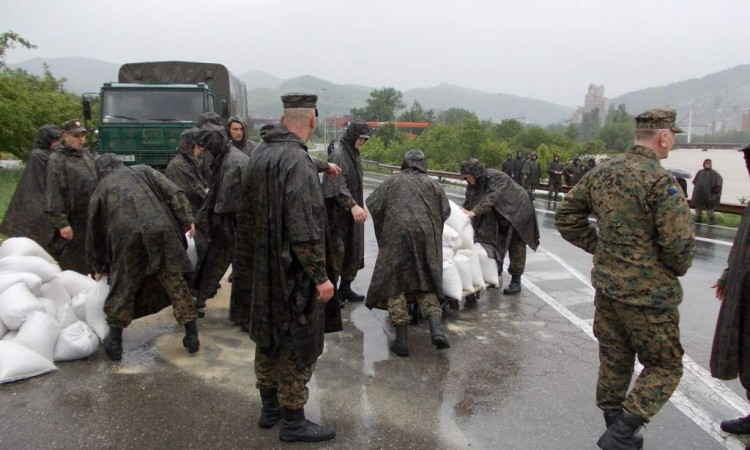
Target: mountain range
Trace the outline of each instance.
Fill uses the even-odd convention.
[[[692,108],[692,127],[710,126],[715,123],[728,129],[738,128],[742,116],[750,107],[750,63],[699,78],[686,80],[632,92],[610,99],[609,105],[625,104],[628,112],[635,113],[651,108],[668,106],[677,109],[682,128],[688,126],[688,114]],[[541,125],[564,122],[574,112],[572,108],[550,102],[502,93],[490,93],[447,84],[432,87],[403,90],[403,98],[408,108],[416,99],[424,108],[439,111],[454,107],[472,110],[479,118],[498,122],[509,117]],[[352,108],[365,106],[373,87],[351,84],[337,84],[308,75],[301,76],[285,80],[261,71],[250,71],[236,76],[246,83],[251,115],[277,117],[281,112],[279,97],[283,92],[302,91],[317,93],[319,97],[318,108],[321,114],[346,115]],[[55,77],[65,77],[65,89],[73,93],[98,92],[103,82],[116,81],[119,64],[79,57],[52,58],[36,58],[15,64],[8,64],[12,68],[20,68],[34,74],[41,74],[46,63]],[[581,87],[582,104],[586,87]]]

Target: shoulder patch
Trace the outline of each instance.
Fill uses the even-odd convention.
[[[669,187],[667,190],[667,192],[669,196],[673,196],[677,194],[679,192],[673,187]]]

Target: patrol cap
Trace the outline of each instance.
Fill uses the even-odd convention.
[[[683,133],[684,131],[675,125],[676,119],[676,111],[669,109],[653,109],[640,114],[635,117],[636,125],[636,129],[669,129],[676,133]]]
[[[308,108],[315,109],[315,114],[317,118],[318,112],[316,108],[317,99],[318,99],[317,95],[313,94],[297,93],[288,93],[281,96],[282,103],[284,108]]]
[[[705,159],[703,162],[704,166],[707,163],[712,164],[712,160],[710,159]]]
[[[61,128],[62,133],[75,134],[79,134],[87,132],[87,129],[84,127],[82,122],[78,119],[74,119],[66,121],[62,125],[62,130]]]
[[[461,163],[460,170],[460,177],[465,180],[470,175],[474,175],[474,170],[480,162],[474,158],[470,158],[465,160]]]

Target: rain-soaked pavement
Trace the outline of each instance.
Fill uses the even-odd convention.
[[[207,317],[200,321],[201,351],[189,356],[181,346],[182,330],[175,324],[170,309],[135,322],[125,332],[125,353],[121,363],[110,362],[102,351],[86,360],[58,364],[59,371],[0,387],[0,449],[38,449],[107,448],[126,449],[209,448],[213,449],[301,447],[309,448],[512,449],[593,449],[605,426],[593,399],[598,364],[597,347],[591,333],[593,294],[589,279],[591,257],[561,240],[552,223],[551,203],[536,201],[542,237],[538,252],[529,252],[523,290],[519,296],[504,296],[499,289],[489,289],[459,311],[448,310],[445,319],[451,348],[437,352],[430,343],[427,323],[410,327],[410,358],[400,358],[387,352],[387,339],[392,333],[385,311],[371,311],[362,305],[349,303],[344,310],[344,331],[326,336],[326,347],[309,386],[308,418],[335,426],[337,438],[321,444],[282,444],[278,439],[278,426],[267,431],[257,426],[260,406],[252,365],[254,346],[247,336],[227,321],[229,285],[225,277],[218,295],[209,302]],[[695,264],[683,281],[686,297],[681,309],[683,342],[686,352],[686,374],[674,398],[645,428],[646,449],[742,449],[740,441],[718,430],[718,420],[750,413],[750,407],[738,382],[725,383],[710,379],[706,370],[718,305],[709,288],[726,263],[733,232],[703,225],[697,229],[701,238]],[[362,293],[367,289],[377,250],[371,222],[367,221],[366,266],[352,285]],[[460,189],[448,189],[452,199],[460,203]],[[374,176],[367,175],[366,189],[374,187]]]

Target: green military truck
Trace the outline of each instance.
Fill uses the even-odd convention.
[[[99,94],[100,103],[98,132],[98,151],[115,153],[127,164],[147,164],[159,169],[164,169],[175,153],[179,137],[183,130],[194,126],[199,116],[206,112],[216,112],[225,120],[234,114],[246,118],[248,114],[246,85],[220,64],[174,61],[129,63],[119,67],[118,82],[104,83]],[[84,96],[84,118],[91,119],[91,102]]]

